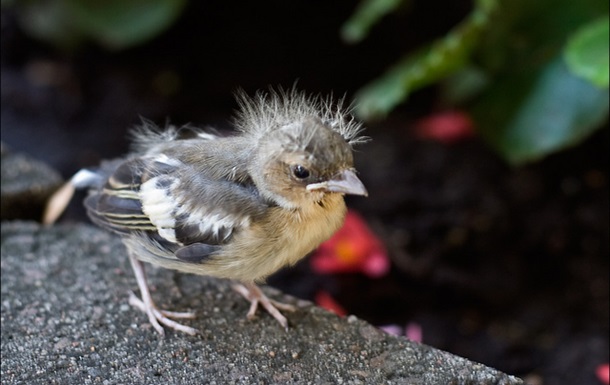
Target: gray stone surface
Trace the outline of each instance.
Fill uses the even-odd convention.
[[[291,298],[282,298],[299,306],[299,311],[287,315],[292,326],[287,333],[265,312],[250,322],[244,318],[249,304],[230,289],[229,282],[160,269],[148,268],[153,294],[159,305],[176,310],[196,309],[199,318],[184,322],[200,330],[202,334],[194,337],[170,331],[162,338],[149,326],[144,315],[127,304],[128,292],[137,288],[122,243],[114,236],[87,225],[60,225],[47,228],[28,222],[3,222],[1,241],[1,350],[2,384],[323,384],[505,384],[522,384],[521,380],[484,366],[430,347],[386,334],[354,316],[341,318],[308,303]],[[279,293],[270,292],[276,298],[283,296]]]
[[[44,163],[36,160],[29,156],[11,151],[3,142],[0,146],[1,163],[0,167],[1,205],[0,214],[2,219],[29,219],[40,220],[46,200],[62,184],[62,179],[59,173]]]

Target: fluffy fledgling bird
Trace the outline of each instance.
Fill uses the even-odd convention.
[[[346,212],[343,194],[367,195],[366,189],[356,175],[351,146],[365,139],[359,135],[362,127],[341,106],[328,99],[308,96],[293,89],[289,92],[257,93],[253,99],[239,93],[238,100],[241,108],[235,121],[238,134],[225,137],[193,129],[193,138],[181,139],[181,131],[173,128],[161,131],[148,124],[134,132],[134,152],[124,159],[107,162],[97,172],[81,171],[72,178],[70,186],[91,188],[84,204],[93,223],[120,235],[127,248],[142,298],[131,296],[130,303],[147,313],[150,322],[160,334],[164,333],[162,325],[191,334],[198,331],[173,320],[194,317],[193,313],[171,312],[159,309],[153,301],[145,277],[143,262],[181,271],[231,279],[241,282],[233,287],[252,303],[247,316],[253,317],[260,303],[285,329],[289,323],[279,310],[292,310],[291,306],[269,299],[255,284],[284,266],[294,264],[332,235],[342,225]]]

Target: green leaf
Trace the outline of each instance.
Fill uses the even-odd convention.
[[[171,25],[179,15],[185,4],[185,0],[99,0],[95,1],[71,0],[64,0],[69,5],[75,25],[91,37],[106,47],[112,49],[122,49],[149,40]]]
[[[31,0],[29,1],[16,1],[9,6],[16,8],[20,23],[25,31],[36,38],[46,41],[66,50],[72,50],[76,48],[86,40],[93,40],[110,49],[123,49],[147,41],[160,33],[172,24],[177,18],[186,4],[186,0]]]
[[[473,111],[476,120],[480,123],[479,131],[510,163],[517,165],[537,160],[551,153],[577,144],[594,131],[607,119],[610,99],[608,89],[602,90],[570,72],[562,58],[558,57],[533,76],[522,76],[518,79],[510,78],[498,83],[482,100]]]
[[[457,71],[441,83],[442,89],[441,99],[443,104],[453,106],[465,103],[473,99],[489,86],[490,80],[488,74],[480,68],[473,65],[469,65]]]
[[[569,69],[576,75],[585,79],[598,87],[608,87],[609,83],[610,63],[609,59],[610,55],[610,38],[609,40],[610,30],[609,17],[605,16],[587,24],[571,35],[564,52],[565,58]]]
[[[353,43],[359,42],[366,37],[371,27],[383,17],[398,8],[405,0],[362,0],[353,15],[345,22],[341,29],[341,36],[346,42]]]
[[[479,0],[476,7],[466,19],[459,24],[446,36],[404,57],[379,78],[366,85],[356,94],[356,114],[363,119],[377,118],[386,115],[398,104],[404,101],[411,92],[418,89],[436,82],[450,75],[463,67],[467,62],[482,33],[489,26],[490,14],[496,4],[495,0]]]

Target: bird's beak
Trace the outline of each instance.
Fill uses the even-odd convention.
[[[311,184],[307,185],[307,190],[311,191],[316,190],[324,190],[330,192],[341,193],[346,194],[368,196],[368,192],[363,184],[352,170],[344,170],[329,180],[324,182]]]

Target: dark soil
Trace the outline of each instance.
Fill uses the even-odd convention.
[[[594,369],[609,360],[609,171],[608,166],[609,130],[607,126],[581,145],[525,167],[511,168],[476,138],[449,145],[415,139],[410,130],[413,120],[436,110],[435,89],[418,92],[385,121],[370,124],[367,133],[374,141],[358,149],[356,165],[370,193],[369,199],[349,199],[349,205],[362,213],[387,246],[394,265],[390,276],[375,280],[359,275],[319,276],[310,271],[306,261],[271,278],[270,283],[300,297],[311,299],[319,288],[327,289],[349,311],[377,325],[420,323],[425,343],[530,380],[531,384],[599,384]],[[66,178],[81,168],[126,153],[126,131],[143,117],[158,123],[209,125],[226,128],[235,105],[231,93],[240,86],[250,93],[268,85],[291,86],[296,79],[305,91],[352,95],[362,84],[379,74],[403,52],[447,31],[468,9],[468,3],[435,1],[416,5],[406,17],[390,16],[362,46],[344,46],[336,30],[353,9],[351,2],[296,2],[256,3],[194,2],[175,27],[151,43],[123,52],[109,53],[91,45],[76,53],[61,53],[27,38],[18,27],[14,13],[2,10],[2,140],[15,150],[26,152],[56,167]],[[80,204],[73,204],[63,221],[85,220]],[[430,19],[425,26],[404,25]],[[170,88],[164,80],[177,79]]]

